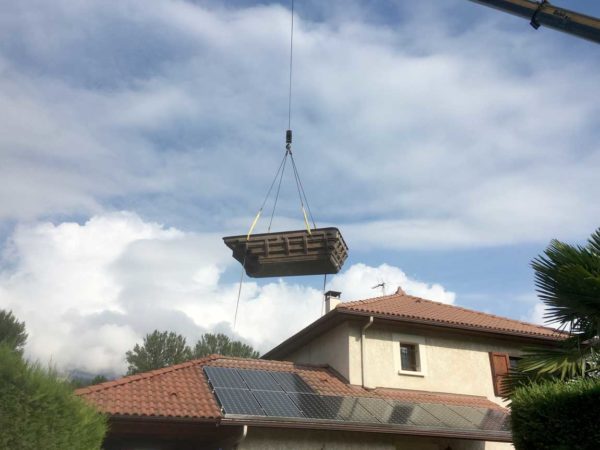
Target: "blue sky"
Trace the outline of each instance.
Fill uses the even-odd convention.
[[[155,328],[176,330],[192,341],[205,331],[226,331],[265,350],[319,316],[321,277],[245,281],[238,328],[231,329],[239,269],[219,239],[224,235],[246,233],[283,154],[287,112],[290,6],[288,2],[155,1],[129,0],[118,2],[60,0],[51,3],[29,0],[5,5],[0,14],[0,195],[0,307],[12,309],[27,322],[30,335],[29,355],[65,367],[112,373],[123,371],[123,352]],[[535,32],[527,22],[465,0],[423,1],[296,1],[292,123],[295,156],[317,224],[340,227],[351,249],[343,274],[329,281],[348,300],[379,294],[370,286],[384,280],[392,291],[399,283],[413,294],[523,320],[540,321],[543,310],[536,299],[530,262],[552,238],[581,243],[600,225],[599,140],[598,45],[543,28]],[[275,229],[303,227],[292,178],[286,177],[275,221]],[[600,6],[586,1],[563,1],[562,6],[599,17]]]

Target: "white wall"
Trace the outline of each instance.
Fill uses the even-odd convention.
[[[239,445],[239,450],[278,450],[283,449],[306,450],[372,450],[445,450],[449,447],[453,450],[483,450],[487,448],[483,442],[475,441],[420,437],[398,436],[383,434],[333,431],[315,430],[301,430],[254,428],[250,427],[246,439]]]
[[[384,387],[483,396],[505,407],[506,403],[501,397],[495,397],[489,356],[489,352],[505,352],[518,357],[522,344],[514,341],[476,336],[469,336],[441,331],[425,331],[407,326],[381,326],[376,322],[366,331],[365,350],[365,386],[371,388]],[[358,322],[341,324],[284,358],[298,363],[329,364],[352,384],[362,385],[361,366],[361,327],[368,322]],[[423,373],[417,376],[399,372],[399,344],[401,340],[419,342],[422,361]],[[438,443],[421,440],[417,443],[397,446],[395,442],[377,443],[377,448],[372,441],[363,445],[360,441],[352,441],[352,447],[343,444],[328,443],[326,448],[361,448],[426,449],[437,450]],[[509,450],[514,448],[511,444],[487,442],[474,447],[472,442],[455,442],[451,449]],[[294,448],[315,448],[312,441],[307,441],[307,447],[289,447]],[[440,449],[446,450],[447,445]]]
[[[483,396],[502,405],[504,400],[494,394],[492,375],[489,356],[489,352],[505,352],[516,356],[520,354],[521,344],[502,340],[432,331],[425,331],[402,327],[383,327],[376,324],[367,330],[365,348],[365,385],[369,387],[382,387],[410,389]],[[399,358],[400,352],[399,341],[418,343],[424,371],[416,376],[406,372],[400,373]],[[350,351],[356,355],[348,359],[351,363],[349,381],[354,384],[360,384],[360,352],[351,346]]]
[[[352,329],[348,323],[343,323],[323,334],[309,343],[284,358],[286,360],[298,363],[311,364],[328,364],[338,372],[347,380],[349,377],[349,369],[350,365],[349,360],[351,353],[349,349],[349,335]]]

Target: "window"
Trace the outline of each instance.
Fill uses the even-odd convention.
[[[490,360],[492,372],[492,377],[495,396],[503,396],[505,392],[503,384],[504,379],[510,371],[515,369],[521,357],[513,356],[503,353],[490,352]]]
[[[421,336],[400,334],[394,334],[394,358],[396,371],[399,375],[423,377],[426,371],[426,352],[425,338]]]
[[[514,370],[517,368],[518,362],[518,361],[522,359],[523,358],[519,357],[509,356],[509,366],[510,370]]]
[[[414,344],[408,344],[400,343],[401,363],[401,370],[408,371],[419,371],[418,362],[418,346]]]

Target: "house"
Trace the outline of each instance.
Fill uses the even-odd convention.
[[[481,450],[510,448],[509,412],[500,394],[502,378],[512,363],[518,359],[524,346],[553,346],[565,336],[553,329],[409,296],[399,289],[395,294],[371,299],[341,303],[337,294],[328,292],[326,314],[267,353],[258,361],[216,355],[78,390],[77,394],[110,415],[110,430],[104,447],[108,450],[183,450],[204,448],[275,449],[342,449]]]

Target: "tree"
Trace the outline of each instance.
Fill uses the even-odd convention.
[[[600,427],[598,427],[598,418],[600,414],[600,380],[590,377],[565,382],[557,379],[540,383],[535,383],[520,387],[516,390],[511,399],[511,429],[514,445],[517,450],[562,449],[598,449],[600,440]]]
[[[192,359],[192,354],[191,350],[186,344],[186,339],[182,336],[172,332],[154,330],[156,331],[146,335],[142,346],[136,344],[133,350],[126,353],[126,359],[128,363],[128,374],[134,374],[151,370],[157,369],[186,361]]]
[[[0,342],[5,344],[14,351],[22,354],[28,336],[25,330],[25,323],[18,321],[11,311],[0,310]]]
[[[559,329],[568,331],[569,335],[556,348],[546,349],[526,349],[527,353],[519,363],[517,369],[509,378],[507,384],[508,388],[511,392],[516,386],[529,383],[533,380],[568,379],[600,375],[600,228],[590,238],[586,246],[572,246],[553,239],[543,254],[533,260],[532,265],[535,272],[535,281],[540,299],[545,303],[547,310],[545,317],[547,323],[557,325]]]
[[[77,389],[85,387],[102,383],[108,381],[107,377],[103,375],[96,375],[92,378],[73,377],[69,379],[69,383],[72,389]]]
[[[216,334],[204,333],[196,344],[194,350],[194,357],[199,358],[212,354],[219,354],[225,356],[232,356],[248,358],[259,358],[259,352],[255,350],[249,345],[245,344],[240,341],[233,341],[227,336],[221,333]]]
[[[74,395],[69,384],[59,379],[55,373],[24,361],[21,356],[6,344],[0,344],[0,449],[35,450],[39,449],[54,450],[70,449],[75,450],[100,450],[106,431],[106,418],[82,400]]]

